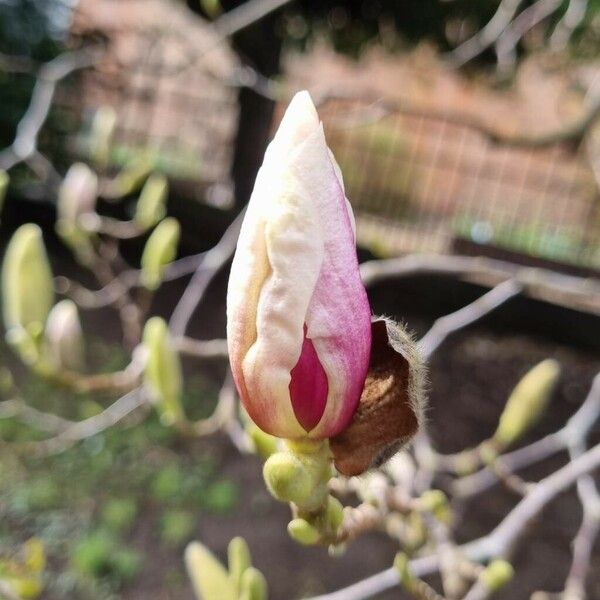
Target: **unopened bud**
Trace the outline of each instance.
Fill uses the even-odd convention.
[[[493,437],[494,441],[503,446],[507,446],[513,443],[523,436],[527,431],[539,418],[543,413],[547,406],[560,374],[560,365],[555,359],[547,359],[532,368],[519,382],[511,394],[500,418],[498,427]]]
[[[4,203],[10,180],[9,175],[4,170],[0,169],[0,211],[2,210]]]
[[[235,537],[230,542],[228,546],[228,561],[229,573],[238,593],[241,591],[241,584],[242,578],[246,570],[251,567],[251,556],[250,551],[246,542],[242,537]]]
[[[309,472],[299,458],[288,452],[277,452],[269,457],[265,463],[263,469],[263,474],[267,487],[272,495],[277,499],[284,502],[294,502],[298,504],[304,503],[310,496],[314,487],[314,481]]]
[[[82,163],[76,163],[70,167],[60,188],[58,194],[56,232],[65,244],[74,251],[78,259],[85,263],[89,261],[91,250],[90,234],[82,225],[82,217],[94,213],[95,209],[98,191],[98,182],[97,175],[86,165]]]
[[[154,159],[147,154],[143,154],[133,159],[130,164],[125,167],[108,186],[105,192],[105,196],[112,198],[120,198],[134,193],[139,190],[154,168]]]
[[[148,353],[145,371],[145,383],[151,394],[151,398],[157,407],[163,423],[167,425],[183,420],[184,415],[181,403],[181,397],[183,384],[181,366],[179,356],[172,346],[167,325],[161,317],[153,317],[145,325],[143,337],[143,343]]]
[[[343,521],[343,512],[344,508],[340,501],[336,498],[330,495],[327,502],[326,519],[328,528],[333,532],[337,532]]]
[[[320,540],[320,533],[316,528],[303,518],[296,518],[289,522],[287,528],[289,536],[300,544],[308,546],[314,545]]]
[[[166,203],[168,192],[168,184],[167,179],[162,175],[158,174],[154,174],[149,177],[144,186],[137,202],[134,218],[135,222],[143,229],[148,229],[158,223],[164,218],[166,211]]]
[[[34,345],[37,345],[53,302],[54,295],[52,274],[43,242],[41,229],[36,224],[25,224],[16,231],[9,242],[5,255],[2,268],[2,291],[4,324],[9,335],[12,329],[22,331],[25,336],[32,338]]]
[[[411,588],[415,581],[415,579],[410,570],[409,565],[409,559],[407,555],[401,552],[396,554],[394,561],[394,567],[397,572],[399,577],[400,583],[405,589],[411,589]]]
[[[113,107],[106,105],[99,108],[96,112],[92,121],[90,137],[90,148],[89,146],[90,155],[96,165],[102,168],[106,168],[110,160],[110,151],[111,147],[117,120],[116,112]]]
[[[146,243],[141,260],[141,279],[142,283],[147,289],[154,290],[160,286],[164,270],[176,257],[180,234],[180,227],[178,221],[173,218],[167,218],[160,223],[152,233]]]
[[[57,367],[73,370],[81,370],[84,362],[84,343],[82,330],[77,307],[73,301],[66,299],[56,304],[50,312],[46,323],[45,334],[45,349],[48,360]]]
[[[251,567],[244,572],[241,583],[241,587],[240,600],[267,600],[268,596],[268,588],[266,580],[262,573],[258,569]]]
[[[514,570],[511,564],[504,560],[497,559],[491,562],[485,569],[480,576],[480,580],[487,590],[494,592],[498,591],[508,583],[514,577]]]
[[[210,551],[203,545],[198,542],[191,542],[185,550],[185,562],[188,573],[191,580],[193,589],[198,600],[238,600],[238,594],[228,572]]]
[[[245,430],[251,441],[255,451],[264,459],[266,459],[277,451],[278,447],[278,438],[264,432],[253,423],[250,422],[246,425]]]

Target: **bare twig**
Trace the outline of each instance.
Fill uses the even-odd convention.
[[[453,275],[478,284],[493,287],[507,280],[512,279],[522,286],[522,293],[536,299],[541,299],[554,304],[580,309],[596,314],[600,314],[600,282],[592,278],[588,279],[557,273],[546,269],[525,267],[502,261],[480,257],[429,255],[413,255],[399,258],[369,261],[361,264],[361,274],[365,285],[371,286],[390,278],[416,274],[431,273]]]
[[[448,62],[456,67],[460,67],[480,55],[487,49],[493,45],[506,29],[516,14],[523,0],[502,0],[500,3],[496,12],[490,21],[478,32],[472,37],[448,53],[447,58]]]
[[[174,347],[181,353],[200,358],[208,359],[209,358],[228,358],[227,341],[226,339],[198,340],[187,337],[173,339]]]
[[[36,154],[39,133],[48,117],[58,82],[73,72],[93,65],[99,58],[98,48],[84,48],[86,49],[61,54],[42,66],[37,73],[37,80],[27,110],[18,124],[16,136],[12,144],[0,153],[0,168],[7,170],[19,163],[27,160]]]
[[[215,246],[206,252],[204,259],[198,267],[174,310],[169,323],[169,327],[172,334],[176,338],[184,336],[189,322],[194,312],[201,301],[211,281],[232,256],[235,250],[239,233],[245,212],[243,210],[229,226],[219,241]]]
[[[0,402],[0,419],[10,418],[14,418],[18,419],[24,423],[40,430],[55,433],[61,432],[73,425],[73,421],[58,416],[52,413],[48,413],[40,411],[30,406],[20,398]]]
[[[137,388],[123,396],[99,414],[74,424],[54,437],[40,442],[35,442],[25,445],[25,450],[30,450],[38,456],[45,456],[63,452],[78,442],[98,434],[115,425],[137,409],[150,403],[142,388]]]
[[[433,353],[449,335],[462,329],[479,320],[520,293],[523,286],[514,280],[510,279],[499,284],[490,291],[466,306],[455,312],[437,319],[431,328],[419,342],[420,350],[424,357],[430,357]]]
[[[600,444],[599,444],[538,483],[512,510],[502,522],[488,535],[458,547],[465,558],[478,562],[483,562],[493,557],[509,555],[515,543],[529,521],[542,511],[548,503],[575,483],[577,479],[600,468]],[[310,600],[362,600],[378,594],[399,584],[399,576],[395,568],[389,568],[375,575],[335,592],[314,597]],[[439,555],[435,553],[424,557],[413,559],[410,563],[410,570],[415,576],[420,577],[437,572],[440,566]]]
[[[516,48],[519,42],[526,33],[535,26],[554,13],[562,5],[562,0],[539,0],[521,12],[507,28],[501,34],[495,44],[499,71],[506,73],[514,69],[517,59]]]
[[[565,13],[556,26],[550,38],[550,45],[553,50],[560,51],[565,49],[573,33],[582,22],[586,14],[588,6],[588,0],[570,0],[567,9]]]

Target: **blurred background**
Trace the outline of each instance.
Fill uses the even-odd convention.
[[[433,359],[430,376],[432,437],[442,451],[454,452],[492,432],[507,394],[527,368],[549,356],[559,359],[565,371],[552,406],[531,439],[557,429],[581,402],[600,363],[600,8],[599,0],[321,0],[186,0],[0,0],[0,167],[10,175],[0,221],[0,243],[3,248],[18,225],[33,221],[41,225],[54,272],[93,286],[93,280],[55,235],[57,191],[68,167],[78,161],[96,164],[107,180],[125,172],[136,181],[116,205],[100,193],[99,210],[113,218],[130,219],[139,188],[151,171],[165,175],[169,183],[168,211],[183,225],[179,257],[211,249],[247,202],[266,147],[292,94],[307,88],[318,107],[331,148],[340,165],[356,218],[360,259],[415,256],[402,279],[383,280],[369,291],[374,312],[402,319],[420,336],[437,317],[465,306],[511,273],[526,281],[526,290],[470,329],[453,337]],[[225,436],[190,442],[152,418],[95,436],[57,456],[24,458],[10,451],[10,443],[30,438],[30,430],[0,411],[0,573],[26,539],[42,539],[48,561],[43,599],[192,598],[181,560],[183,545],[196,537],[222,554],[231,536],[245,535],[277,598],[296,598],[335,589],[388,566],[395,551],[392,541],[369,535],[339,559],[327,559],[325,550],[299,548],[285,536],[286,508],[271,502],[262,483],[258,458],[238,455]],[[543,530],[531,535],[517,559],[518,579],[498,598],[527,598],[535,589],[559,587],[569,563],[569,544],[580,517],[576,498],[568,496],[548,511]],[[101,394],[74,397],[25,371],[4,344],[0,353],[31,405],[84,419],[108,403]],[[117,317],[109,307],[82,312],[90,367],[107,372],[126,365]],[[186,406],[197,416],[211,414],[224,372],[223,360],[186,363]],[[224,337],[226,267],[214,280],[190,323],[189,333],[200,340]],[[466,510],[477,516],[458,536],[459,542],[487,532],[515,501],[508,492],[497,490]],[[166,283],[155,296],[149,312],[169,316],[186,286],[186,278]],[[138,267],[145,237],[121,240],[118,247],[127,268]],[[600,553],[597,548],[591,573],[591,598],[600,598]],[[528,475],[540,477],[553,468],[552,460]],[[460,262],[459,257],[482,257],[481,262]]]

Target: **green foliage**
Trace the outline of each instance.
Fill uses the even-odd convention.
[[[239,496],[239,491],[238,487],[233,481],[227,480],[221,480],[210,485],[203,494],[201,499],[202,507],[209,511],[219,513],[226,513],[231,511],[234,507]]]
[[[137,501],[133,498],[117,498],[109,499],[102,510],[101,518],[106,527],[115,533],[123,533],[128,531],[132,526],[138,514]]]
[[[180,546],[192,538],[196,524],[196,518],[193,512],[184,510],[168,510],[162,515],[160,527],[160,533],[161,539],[165,544],[173,546]]]
[[[86,576],[94,578],[108,578],[118,586],[133,579],[142,567],[142,557],[134,550],[124,547],[112,534],[104,530],[97,530],[82,538],[76,545],[73,551],[71,560],[76,570]]]

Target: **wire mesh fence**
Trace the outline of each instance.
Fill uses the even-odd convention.
[[[404,111],[360,99],[325,99],[319,108],[331,147],[343,171],[348,195],[356,211],[359,241],[380,254],[425,253],[448,253],[463,242],[591,269],[600,269],[600,203],[592,172],[580,152],[567,143],[542,148],[517,146],[492,140],[465,118],[461,119],[451,114],[433,114],[416,110]]]

